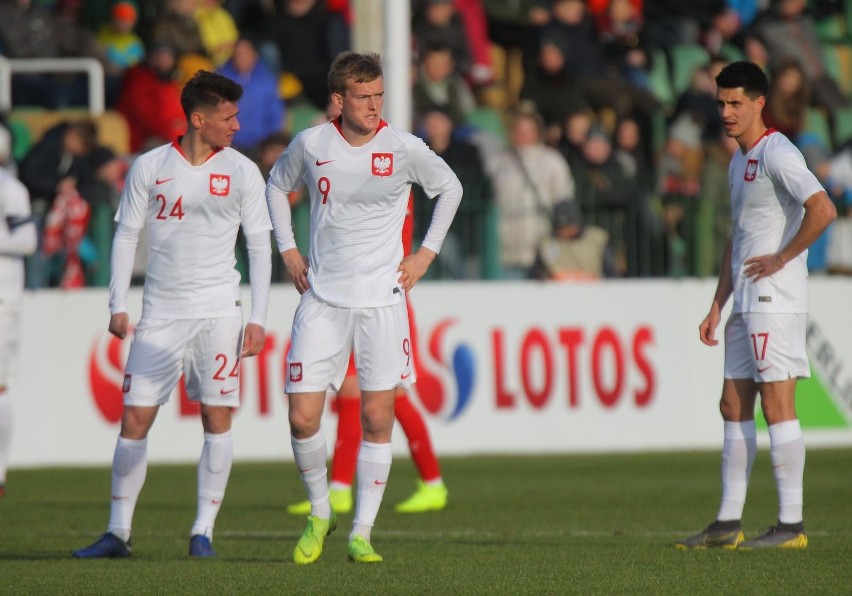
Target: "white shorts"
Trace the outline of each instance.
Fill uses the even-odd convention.
[[[17,304],[0,299],[0,386],[8,386],[17,365],[19,343],[20,311]]]
[[[320,301],[310,290],[303,294],[294,316],[291,338],[291,347],[287,357],[285,393],[296,393],[338,390],[346,374],[350,353],[354,351],[360,390],[369,391],[389,390],[398,387],[409,388],[414,379],[409,326],[405,298],[392,306],[369,308],[354,308],[336,307]]]
[[[242,321],[239,316],[201,319],[143,319],[135,329],[125,370],[123,391],[125,405],[142,406],[162,405],[166,403],[183,373],[189,399],[208,405],[238,407],[240,402],[240,386],[239,379],[242,336]]]
[[[752,379],[757,382],[773,382],[796,378],[805,378],[810,377],[809,363],[806,351],[807,314],[757,313],[735,313],[730,316],[725,329],[725,354],[724,377],[728,379]]]

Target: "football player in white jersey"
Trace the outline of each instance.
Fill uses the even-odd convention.
[[[384,85],[379,56],[347,52],[339,55],[331,67],[328,78],[332,101],[342,111],[339,119],[308,129],[297,136],[273,167],[267,185],[267,199],[277,242],[284,264],[302,296],[294,317],[285,386],[289,399],[289,419],[294,456],[312,508],[307,527],[294,550],[294,561],[304,565],[319,559],[325,536],[336,528],[337,517],[330,505],[327,477],[327,444],[320,427],[326,391],[340,389],[353,347],[361,393],[362,440],[358,454],[356,510],[348,546],[348,558],[359,563],[375,563],[383,559],[372,547],[370,534],[382,500],[391,465],[391,437],[396,387],[409,387],[414,380],[405,296],[427,270],[441,247],[462,196],[462,186],[450,167],[418,138],[383,121]],[[411,183],[419,183],[429,197],[438,198],[429,229],[418,251],[404,258],[401,237]],[[311,214],[310,252],[306,260],[296,248],[287,194],[305,185],[309,189]]]
[[[111,260],[109,332],[122,339],[130,330],[126,303],[139,232],[147,226],[148,252],[142,316],[135,330],[125,370],[123,418],[113,461],[111,513],[107,532],[90,546],[73,553],[78,559],[130,556],[131,520],[145,478],[147,437],[160,405],[165,404],[183,374],[189,399],[200,402],[204,441],[198,469],[198,513],[190,533],[190,556],[215,557],[211,542],[214,523],[223,499],[233,459],[231,428],[232,410],[239,406],[240,358],[256,355],[263,347],[271,270],[270,219],[266,208],[263,179],[255,163],[229,147],[239,126],[237,104],[243,88],[221,75],[200,70],[183,88],[181,100],[187,120],[187,134],[137,157],[129,173],[116,218],[117,224]],[[241,225],[248,245],[252,306],[248,323],[243,330],[240,295],[240,275],[236,269],[235,242]]]
[[[18,351],[20,312],[24,286],[24,257],[35,252],[37,245],[37,231],[31,216],[29,192],[25,186],[4,167],[0,167],[0,498],[4,495],[13,421],[10,393]]]
[[[784,135],[763,125],[762,114],[768,89],[767,77],[757,65],[749,62],[733,62],[717,75],[717,103],[727,136],[735,139],[739,146],[729,165],[733,227],[710,311],[698,328],[701,341],[709,346],[717,345],[716,331],[724,305],[733,294],[733,309],[725,328],[724,377],[720,407],[724,423],[721,505],[715,521],[702,532],[676,543],[679,548],[804,548],[808,545],[802,517],[805,446],[795,408],[796,379],[810,375],[805,343],[807,316],[807,250],[837,215],[833,204],[815,176],[807,168],[802,154]],[[744,542],[741,521],[751,469],[756,454],[755,405],[758,393],[769,432],[774,473],[779,499],[778,523],[761,536]]]

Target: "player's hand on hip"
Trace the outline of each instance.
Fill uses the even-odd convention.
[[[282,260],[289,275],[293,281],[297,290],[302,294],[310,288],[308,281],[308,260],[299,252],[297,248],[292,248],[281,253]]]
[[[754,281],[770,276],[783,268],[785,263],[779,254],[768,254],[749,258],[744,263],[744,272],[746,276]]]
[[[398,282],[401,288],[407,291],[411,289],[425,274],[437,254],[428,249],[421,247],[415,254],[409,255],[403,258],[398,268],[399,273]]]
[[[253,323],[248,323],[245,328],[242,348],[241,357],[250,357],[258,354],[263,349],[265,341],[265,329],[260,325]]]
[[[111,314],[108,330],[111,334],[121,339],[126,337],[129,325],[129,315],[125,312]]]

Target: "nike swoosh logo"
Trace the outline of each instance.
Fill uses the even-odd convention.
[[[406,373],[408,374],[401,374],[400,377],[401,380],[404,380],[411,376],[411,372]]]
[[[758,367],[758,373],[762,373],[771,368],[772,368],[773,365],[770,365],[763,368]]]
[[[119,496],[113,495],[111,499],[115,501],[120,500],[125,500],[129,498],[128,496]]]
[[[316,466],[315,466],[305,469],[301,469],[300,467],[299,471],[302,473],[306,473],[314,469],[315,469]]]
[[[211,504],[217,505],[222,503],[222,500],[218,499],[212,499],[211,502]]]
[[[374,480],[374,484],[379,485],[384,485],[388,483],[386,481],[384,482],[378,480]]]
[[[237,388],[232,388],[234,389],[227,389],[229,390],[221,389],[220,391],[220,395],[227,395],[237,391]]]
[[[170,178],[164,179],[156,179],[155,184],[158,185],[169,181],[174,180],[174,177]]]
[[[320,166],[325,165],[329,163],[336,161],[334,160],[330,160],[320,161],[318,158],[315,163],[316,163],[316,166]]]

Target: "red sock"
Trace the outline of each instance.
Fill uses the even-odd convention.
[[[360,398],[337,396],[338,423],[336,440],[333,457],[331,481],[351,486],[355,476],[358,452],[362,436],[360,417]]]
[[[412,458],[419,472],[421,479],[425,482],[439,479],[441,475],[439,463],[433,449],[427,427],[422,415],[411,402],[407,394],[398,394],[395,403],[395,417],[399,422],[407,438]]]

